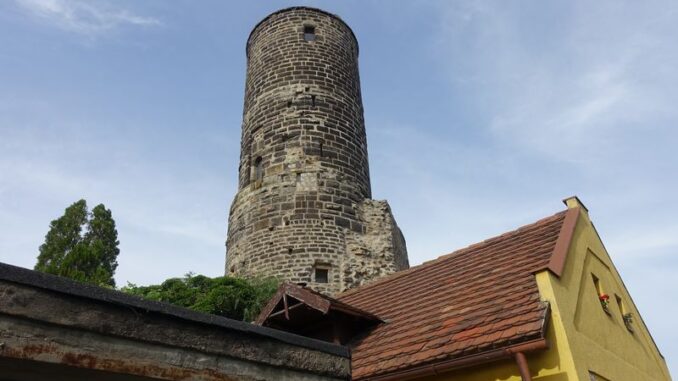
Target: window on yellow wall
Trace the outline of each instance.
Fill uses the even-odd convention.
[[[626,327],[629,331],[633,333],[634,331],[632,323],[633,323],[633,316],[627,309],[625,304],[623,300],[620,296],[616,295],[615,294],[615,298],[624,323]]]
[[[599,302],[601,306],[606,313],[611,315],[609,308],[609,295],[606,294],[603,289],[599,278],[592,274],[593,281]]]

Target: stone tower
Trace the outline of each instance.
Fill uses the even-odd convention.
[[[318,291],[333,294],[379,277],[409,267],[405,242],[386,201],[372,200],[358,66],[358,43],[352,31],[339,17],[320,10],[306,7],[293,7],[274,12],[255,26],[247,42],[247,78],[243,117],[239,174],[239,188],[231,207],[228,226],[226,274],[242,276],[274,276],[294,282],[305,282]]]

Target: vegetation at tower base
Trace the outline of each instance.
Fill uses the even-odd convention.
[[[86,201],[81,199],[65,209],[64,215],[50,223],[50,229],[46,235],[45,242],[39,247],[39,254],[35,270],[66,277],[79,281],[107,287],[115,287],[114,274],[117,267],[118,245],[117,232],[111,211],[102,204],[96,206],[88,213]]]
[[[248,279],[224,276],[211,278],[205,276],[188,273],[182,278],[171,278],[158,285],[144,286],[138,286],[130,283],[120,290],[126,293],[157,301],[165,302],[197,311],[239,320],[252,321],[277,290],[279,283],[275,278],[254,278]]]

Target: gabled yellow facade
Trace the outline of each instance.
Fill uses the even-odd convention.
[[[560,277],[547,269],[535,274],[542,300],[549,302],[551,310],[551,320],[548,326],[547,337],[550,347],[546,350],[526,354],[532,380],[545,381],[671,381],[665,361],[655,344],[601,240],[589,218],[587,210],[575,196],[566,200],[568,207],[580,210],[568,248]],[[506,360],[468,368],[420,379],[428,381],[440,380],[459,381],[521,381],[516,361]],[[601,294],[609,296],[607,308],[603,308],[600,298]],[[625,322],[624,315],[630,316],[632,321]]]

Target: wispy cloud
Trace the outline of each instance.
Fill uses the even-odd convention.
[[[16,0],[17,4],[36,17],[50,24],[65,30],[93,37],[112,30],[124,25],[149,26],[160,25],[160,21],[155,18],[137,15],[129,10],[115,7],[103,2],[71,0]]]
[[[543,195],[578,193],[591,208],[592,217],[615,263],[621,272],[652,331],[663,333],[655,337],[669,360],[676,357],[678,340],[671,330],[671,314],[656,308],[663,302],[655,290],[675,288],[675,254],[678,249],[678,227],[675,223],[676,208],[672,198],[678,188],[675,174],[678,163],[675,148],[678,144],[678,108],[674,107],[678,94],[678,50],[674,47],[678,34],[678,7],[674,1],[650,0],[643,2],[604,0],[593,2],[581,0],[553,2],[525,1],[518,5],[496,1],[470,1],[438,2],[439,23],[433,34],[437,42],[431,49],[449,82],[451,108],[459,100],[484,113],[473,115],[477,127],[496,149],[507,150],[528,159],[519,161],[516,168],[528,168],[520,191],[501,183],[497,173],[485,171],[495,184],[492,199],[500,199],[505,192],[526,200],[513,204],[517,210],[532,210]],[[474,211],[458,214],[476,222],[479,214]],[[678,369],[674,360],[669,366]]]
[[[487,103],[483,108],[488,111],[487,129],[496,137],[560,160],[577,161],[589,166],[603,155],[618,153],[632,141],[625,139],[628,134],[640,134],[661,129],[666,138],[676,138],[676,134],[666,127],[665,120],[678,118],[678,113],[669,100],[677,98],[676,86],[666,86],[667,82],[678,85],[678,76],[673,68],[678,64],[678,55],[672,47],[678,32],[675,22],[676,6],[662,1],[654,1],[652,9],[663,9],[662,13],[646,11],[646,6],[628,2],[599,2],[535,3],[525,10],[495,2],[462,2],[446,5],[440,28],[438,47],[445,56],[444,62],[449,62],[448,74],[457,89],[472,89],[472,95]],[[585,154],[588,160],[572,155],[574,150]]]

